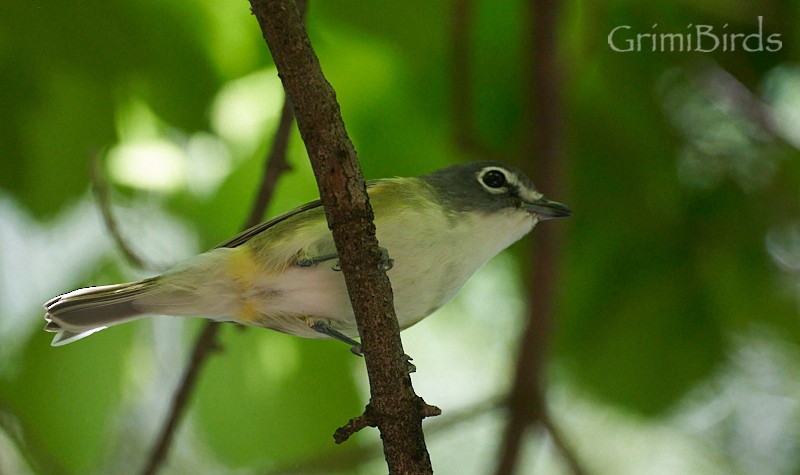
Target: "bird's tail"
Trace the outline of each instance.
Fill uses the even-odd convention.
[[[79,289],[56,297],[44,304],[46,311],[45,319],[47,322],[45,331],[57,332],[51,344],[55,346],[61,346],[86,337],[109,326],[120,324],[143,317],[147,310],[137,306],[137,300],[151,292],[157,283],[157,277],[136,282]]]

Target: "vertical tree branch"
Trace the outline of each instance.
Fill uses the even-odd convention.
[[[257,225],[262,220],[273,195],[279,176],[291,168],[286,159],[291,129],[294,121],[294,116],[289,101],[285,97],[277,129],[270,152],[265,163],[265,169],[257,195],[244,229]]]
[[[399,334],[399,327],[394,311],[390,284],[384,269],[373,222],[373,215],[355,150],[347,134],[333,89],[324,77],[296,6],[292,0],[251,0],[252,10],[257,19],[295,113],[299,130],[306,146],[335,243],[357,321],[370,383],[371,399],[363,415],[350,423],[355,430],[367,424],[379,428],[390,473],[433,473],[421,426],[422,417],[434,412],[413,391]]]
[[[545,402],[542,384],[545,359],[551,334],[560,242],[560,225],[538,228],[534,234],[534,252],[529,252],[529,267],[533,272],[533,278],[529,280],[528,294],[530,298],[526,328],[521,338],[513,386],[507,401],[508,419],[496,474],[507,475],[514,473],[526,431],[535,423],[541,423],[574,473],[581,474],[583,470],[550,419]],[[528,101],[527,127],[529,139],[522,149],[521,168],[536,178],[539,188],[553,194],[564,188],[562,176],[562,135],[564,120],[561,90],[562,74],[557,55],[557,27],[559,2],[552,0],[531,0],[529,10],[529,62],[527,87]]]
[[[175,430],[186,411],[190,397],[194,390],[201,368],[212,352],[219,349],[217,338],[221,323],[212,321],[208,321],[195,341],[190,358],[180,383],[176,391],[154,447],[142,472],[143,475],[151,475],[157,472],[165,460],[174,439]],[[248,218],[243,227],[247,229],[259,223],[263,216],[273,195],[279,176],[290,168],[286,159],[293,115],[287,98],[285,98],[278,127],[275,134],[269,155],[266,159],[264,171],[257,195]]]
[[[156,270],[154,266],[147,262],[131,249],[122,235],[120,231],[113,213],[108,184],[107,184],[103,166],[103,152],[96,154],[92,161],[92,190],[97,204],[100,210],[104,225],[119,251],[123,254],[128,263],[137,268],[149,270]]]
[[[452,42],[451,46],[452,76],[452,92],[451,96],[454,130],[454,137],[456,145],[468,153],[478,149],[475,133],[474,101],[472,90],[472,66],[470,33],[474,17],[474,0],[454,0],[452,10]]]
[[[216,339],[221,323],[211,321],[206,323],[193,348],[192,353],[180,384],[174,395],[172,403],[157,440],[145,467],[141,473],[145,475],[151,475],[156,473],[164,462],[174,439],[174,433],[187,408],[189,399],[194,390],[201,367],[213,350],[219,349]]]
[[[472,29],[475,18],[475,0],[454,0],[451,15],[452,20],[451,59],[452,65],[451,96],[452,106],[453,136],[456,145],[462,153],[482,159],[497,159],[506,153],[489,146],[480,138],[476,124],[475,96],[474,85],[474,63],[472,55]]]

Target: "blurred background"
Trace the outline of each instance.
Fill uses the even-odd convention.
[[[549,3],[502,0],[407,1],[388,4],[346,0],[311,1],[308,14],[309,32],[368,178],[416,175],[465,160],[496,157],[527,168],[546,195],[573,208],[572,218],[541,224],[534,233],[554,233],[554,241],[532,248],[530,236],[484,266],[452,303],[402,335],[407,353],[415,357],[415,391],[445,414],[424,424],[434,469],[443,474],[492,474],[498,466],[508,416],[498,405],[512,388],[529,306],[530,252],[548,250],[546,281],[550,300],[539,346],[545,362],[537,370],[550,420],[563,438],[537,428],[524,432],[516,474],[573,474],[562,453],[565,448],[586,474],[791,474],[800,473],[800,31],[800,2],[794,0],[665,2],[614,1]],[[221,242],[239,231],[252,205],[283,102],[282,87],[247,2],[108,0],[74,3],[9,2],[0,24],[0,473],[138,473],[152,448],[202,322],[161,316],[113,328],[73,345],[52,349],[43,328],[42,302],[77,287],[140,279]],[[332,432],[361,411],[369,396],[364,366],[340,344],[224,325],[218,338],[221,349],[207,360],[162,473],[386,473],[376,430],[364,430],[342,446],[333,446]],[[277,214],[318,196],[299,134],[293,129],[289,146],[290,171],[282,175],[268,214]],[[98,196],[107,196],[120,236],[147,265],[133,265],[118,248],[102,219]],[[99,156],[102,194],[93,162]]]

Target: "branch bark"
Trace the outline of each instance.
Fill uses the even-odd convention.
[[[347,134],[334,91],[324,76],[294,1],[290,0],[251,0],[251,6],[270,50],[287,94],[293,106],[300,132],[306,146],[332,233],[358,325],[370,384],[371,398],[363,415],[354,420],[353,431],[367,425],[374,425],[379,428],[390,473],[433,473],[422,429],[422,418],[439,410],[427,405],[414,393],[394,311],[390,284],[382,265],[382,259],[375,233],[373,215],[355,150]]]
[[[561,226],[543,226],[534,233],[534,252],[529,253],[529,268],[534,272],[528,287],[529,302],[526,328],[521,338],[513,385],[507,401],[508,419],[496,473],[498,475],[509,475],[515,472],[525,433],[536,424],[541,424],[548,432],[555,446],[573,473],[579,475],[585,472],[550,417],[546,404],[543,383],[546,356],[551,334],[558,267]],[[530,175],[535,177],[540,188],[551,194],[564,189],[562,176],[563,166],[562,139],[564,120],[561,91],[563,80],[557,53],[557,26],[560,3],[552,0],[532,0],[529,4],[529,56],[527,90],[528,111],[526,128],[529,138],[521,150],[520,167]]]

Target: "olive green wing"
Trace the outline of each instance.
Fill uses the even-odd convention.
[[[312,201],[250,228],[242,232],[230,239],[214,247],[214,249],[223,248],[235,248],[247,242],[257,235],[294,216],[322,207],[321,199],[317,199]],[[367,189],[370,195],[383,184],[389,184],[395,180],[389,179],[379,179],[377,180],[371,180],[366,183]]]
[[[230,239],[214,247],[214,249],[223,248],[235,248],[245,243],[257,235],[294,216],[322,206],[321,200],[317,199],[289,211],[273,218],[267,221],[254,226],[242,232]]]

